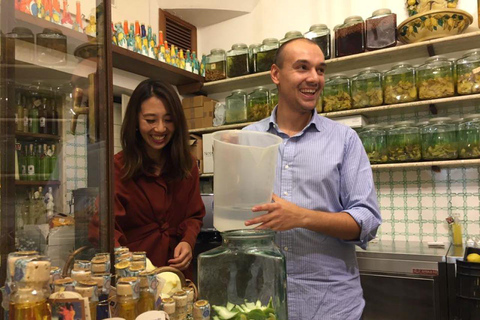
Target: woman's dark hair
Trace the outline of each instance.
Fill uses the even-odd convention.
[[[154,160],[149,157],[146,150],[144,141],[139,131],[139,114],[141,111],[141,104],[152,97],[156,97],[162,101],[171,117],[175,129],[172,137],[168,144],[160,151],[165,155],[165,162],[162,169],[162,176],[168,180],[175,180],[187,178],[190,174],[193,163],[189,148],[189,137],[186,120],[180,100],[178,95],[171,85],[160,81],[147,79],[141,82],[134,91],[128,103],[121,130],[121,142],[123,150],[124,162],[124,172],[123,179],[135,178],[142,173],[152,173],[155,165]]]

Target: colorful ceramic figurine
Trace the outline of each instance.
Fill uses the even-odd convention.
[[[158,60],[158,50],[156,34],[153,34],[152,39],[150,46],[150,49],[149,49],[153,55],[152,59],[153,58]]]
[[[166,62],[165,55],[166,54],[165,51],[165,46],[162,44],[161,43],[158,55],[158,60],[162,62]]]
[[[59,0],[53,0],[52,5],[52,21],[57,24],[60,24],[62,17],[62,15],[60,9],[60,5]]]
[[[30,10],[30,6],[31,0],[18,0],[16,4],[16,9],[18,6],[18,10],[25,13],[30,14],[32,14]]]
[[[135,24],[135,39],[134,52],[141,53],[142,47],[141,35],[140,30],[140,25],[138,21],[136,21]]]
[[[84,32],[88,35],[94,37],[96,36],[96,18],[95,9],[92,9],[91,13],[90,14],[90,18],[87,26],[85,27]]]
[[[61,20],[61,24],[66,25],[64,24],[73,25],[73,21],[70,13],[68,10],[68,2],[67,0],[63,0],[63,16]]]
[[[42,2],[42,0],[36,0],[37,6],[37,17],[43,19],[45,15],[45,8]]]
[[[73,25],[73,30],[78,31],[79,31],[83,30],[83,26],[81,10],[81,5],[80,1],[77,1],[76,4],[76,19],[74,24]]]
[[[186,53],[185,64],[185,69],[186,71],[193,72],[192,63],[190,52],[191,51],[187,49]]]
[[[144,56],[148,56],[149,55],[148,50],[148,42],[146,29],[144,24],[141,24],[141,52]]]
[[[200,65],[196,55],[196,53],[194,50],[192,53],[192,65],[193,73],[198,74],[200,74],[199,69],[200,69]]]
[[[204,77],[205,77],[205,70],[206,60],[206,56],[204,55],[202,55],[202,60],[200,66],[200,75]]]
[[[170,50],[168,46],[168,41],[164,41],[165,53],[165,61],[167,64],[171,64],[171,54]]]
[[[132,23],[130,23],[130,27],[127,39],[127,49],[133,51],[135,51],[135,41],[134,28],[134,24]]]
[[[123,29],[122,24],[123,23],[119,22],[115,24],[115,34],[117,41],[117,45],[126,49],[127,49],[127,41],[125,35],[125,33]]]
[[[52,0],[44,0],[44,8],[45,12],[44,19],[48,21],[51,21],[53,13],[52,10]]]
[[[112,21],[111,26],[112,40],[112,44],[117,45],[117,39],[115,34],[114,25],[113,27],[113,23]]]

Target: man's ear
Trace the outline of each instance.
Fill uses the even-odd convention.
[[[270,72],[271,78],[274,83],[274,84],[278,85],[280,81],[279,80],[280,74],[279,76],[280,69],[276,64],[272,64]]]

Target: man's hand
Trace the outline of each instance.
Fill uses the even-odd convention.
[[[192,249],[190,245],[186,242],[180,242],[176,247],[174,251],[174,258],[169,260],[168,259],[169,266],[176,268],[182,271],[183,270],[187,269],[191,262],[193,256],[192,253]]]
[[[256,206],[252,208],[252,212],[267,211],[267,213],[255,218],[245,221],[245,225],[248,226],[256,224],[261,224],[254,229],[269,229],[277,231],[283,231],[303,227],[303,221],[305,216],[302,208],[292,203],[281,198],[274,194],[272,198],[274,202]]]

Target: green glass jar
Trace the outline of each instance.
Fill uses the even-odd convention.
[[[430,118],[429,124],[424,127],[422,133],[422,158],[425,160],[441,160],[454,159],[458,158],[458,152],[457,133],[456,124],[448,117]]]
[[[236,77],[249,74],[249,53],[247,45],[242,43],[238,43],[231,46],[233,47],[227,53],[227,77],[230,78]]]
[[[459,124],[458,131],[459,157],[462,158],[476,158],[480,157],[480,114],[474,114],[465,117],[461,123]]]
[[[478,49],[473,49],[466,52],[461,59],[457,60],[456,64],[457,80],[456,78],[457,90],[458,94],[462,95],[465,94],[480,93],[480,48],[476,48]]]
[[[280,40],[280,45],[290,40],[298,38],[303,38],[303,36],[301,32],[297,31],[290,31],[286,33],[285,34],[284,38]]]
[[[212,49],[209,55],[206,56],[205,75],[205,81],[212,81],[224,79],[226,78],[226,57],[224,49]]]
[[[455,92],[454,87],[454,79],[453,64],[444,57],[442,56],[434,56],[427,59],[425,63],[417,68],[416,73],[416,81],[418,89],[418,95],[419,99],[432,99],[453,96]]]
[[[247,99],[247,121],[257,121],[267,117],[270,115],[269,110],[270,112],[269,99],[269,90],[262,87],[258,87],[252,92],[248,94]]]
[[[343,110],[351,109],[352,107],[350,92],[350,82],[349,78],[344,75],[332,75],[325,83],[325,84],[322,96],[323,104],[323,111],[327,112]]]
[[[415,125],[413,121],[403,121],[398,123],[388,131],[387,140],[388,158],[389,162],[398,162],[417,161],[421,160],[421,137],[419,128]]]
[[[278,103],[278,89],[276,88],[270,90],[270,108],[269,112],[271,115],[271,113],[275,107]]]
[[[411,65],[403,62],[395,65],[389,70],[384,73],[383,80],[384,100],[385,104],[392,104],[409,102],[417,100],[417,89],[416,85],[415,68]]]
[[[330,31],[327,26],[328,25],[322,24],[315,24],[310,27],[309,31],[304,34],[304,37],[313,41],[320,47],[324,55],[325,60],[330,59],[331,57],[331,36]]]
[[[262,44],[253,44],[249,46],[249,69],[250,73],[254,73],[257,72],[256,61],[256,56],[258,51]]]
[[[212,314],[214,318],[226,308],[230,307],[236,314],[231,318],[240,319],[268,319],[287,320],[286,277],[286,267],[285,258],[274,242],[275,232],[266,230],[237,230],[222,233],[223,242],[221,247],[202,253],[198,257],[198,293],[199,299],[204,299],[209,301],[212,307]],[[237,307],[244,304],[255,310],[241,310]]]
[[[387,150],[387,146],[386,131],[381,125],[375,124],[365,126],[358,134],[366,151],[366,152],[371,164],[384,163],[388,162]]]
[[[276,52],[279,47],[279,41],[274,38],[268,38],[263,40],[262,44],[258,50],[256,57],[256,72],[261,72],[270,71],[271,67],[274,62]]]
[[[383,104],[382,78],[382,74],[376,70],[371,68],[368,68],[352,78],[351,85],[351,92],[352,98],[353,108],[360,108],[364,107],[377,106]]]
[[[225,123],[225,124],[229,124],[245,122],[247,121],[247,93],[241,90],[234,90],[230,96],[226,97]]]

